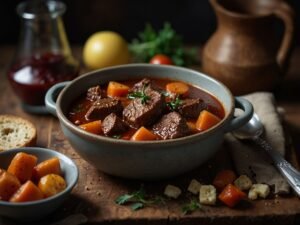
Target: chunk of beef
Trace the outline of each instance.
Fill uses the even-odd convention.
[[[115,113],[112,113],[107,116],[106,116],[101,125],[102,127],[102,129],[105,135],[112,136],[110,135],[120,134],[124,132],[128,129],[128,125],[119,118]]]
[[[190,132],[190,130],[186,122],[186,121],[179,113],[175,112],[170,112],[162,117],[157,123],[153,125],[153,132],[158,135],[163,139],[172,139],[182,137],[188,135]]]
[[[115,113],[117,114],[121,113],[121,112],[123,108],[120,100],[112,98],[105,98],[101,99],[96,100],[98,101],[93,102],[92,106],[90,107],[85,116],[88,120],[100,119],[101,120],[111,113]]]
[[[155,84],[155,82],[147,78],[145,78],[139,82],[135,84],[134,85],[130,90],[129,92],[141,92],[141,91],[149,89],[159,91],[157,92],[161,92],[163,90]]]
[[[101,98],[101,89],[99,85],[92,87],[88,89],[86,98],[91,101],[95,101]]]
[[[123,119],[131,126],[135,128],[139,128],[141,126],[146,126],[151,125],[159,118],[163,111],[164,110],[165,102],[164,96],[163,96],[157,91],[156,91],[149,88],[145,90],[145,94],[150,98],[145,102],[143,103],[141,98],[137,98],[133,100],[132,100],[130,104],[124,108],[123,113]]]
[[[182,100],[181,104],[178,106],[177,110],[183,117],[193,119],[197,118],[202,110],[207,109],[207,105],[202,99],[196,98],[198,99],[186,99]]]

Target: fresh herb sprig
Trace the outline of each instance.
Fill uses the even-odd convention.
[[[196,55],[196,51],[191,50],[189,51],[183,48],[182,37],[176,33],[169,23],[165,23],[162,29],[156,32],[150,24],[146,24],[145,30],[138,34],[138,38],[133,40],[131,44],[130,43],[129,48],[136,62],[149,62],[151,58],[157,54],[164,54],[170,57],[175,65],[182,66],[187,66],[195,63]]]
[[[137,191],[133,192],[129,194],[125,194],[118,197],[115,201],[116,204],[121,205],[130,204],[131,209],[134,211],[141,209],[147,206],[151,206],[151,205],[164,203],[164,199],[160,196],[156,196],[152,197],[146,194],[146,193],[143,187],[142,187]]]
[[[182,213],[185,215],[189,214],[195,211],[200,209],[201,210],[202,210],[202,206],[201,205],[197,200],[193,199],[190,202],[184,205],[183,205],[182,209]]]
[[[149,97],[151,96],[148,96],[145,92],[146,85],[144,85],[142,89],[142,91],[136,91],[128,94],[128,99],[132,99],[139,98],[141,99],[141,103],[144,104],[146,104],[148,100],[152,99]]]
[[[182,101],[179,96],[175,96],[177,97],[175,99],[171,101],[166,103],[169,108],[173,111],[177,110],[178,108],[182,103]]]

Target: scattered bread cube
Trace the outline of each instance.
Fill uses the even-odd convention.
[[[252,181],[251,180],[248,176],[244,175],[239,176],[234,182],[234,185],[240,189],[240,190],[245,191],[249,190],[250,189],[252,185]]]
[[[167,196],[171,198],[177,199],[182,192],[181,189],[175,186],[171,185],[168,185],[165,187],[164,194]]]
[[[256,200],[258,197],[265,198],[269,195],[270,191],[270,189],[268,185],[264,184],[253,184],[251,187],[251,188],[248,194],[248,198],[252,200]]]
[[[199,183],[196,179],[192,179],[188,187],[188,191],[196,195],[197,194],[199,193],[201,185],[200,182]]]
[[[199,193],[199,200],[201,204],[208,205],[215,205],[217,196],[216,192],[216,188],[212,185],[201,185]]]

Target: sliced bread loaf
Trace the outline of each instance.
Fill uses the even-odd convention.
[[[35,126],[29,121],[25,119],[16,116],[10,115],[0,115],[0,151],[8,150],[9,149],[22,147],[29,146],[34,146],[36,143],[37,136],[37,132]]]

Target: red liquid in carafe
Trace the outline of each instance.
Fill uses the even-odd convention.
[[[31,105],[44,105],[44,98],[47,91],[50,87],[57,83],[73,79],[78,76],[79,71],[79,67],[75,64],[70,63],[66,60],[65,56],[58,54],[51,53],[47,53],[40,56],[32,56],[31,58],[25,59],[12,65],[8,73],[8,77],[12,87],[16,94],[21,98],[24,103]]]

